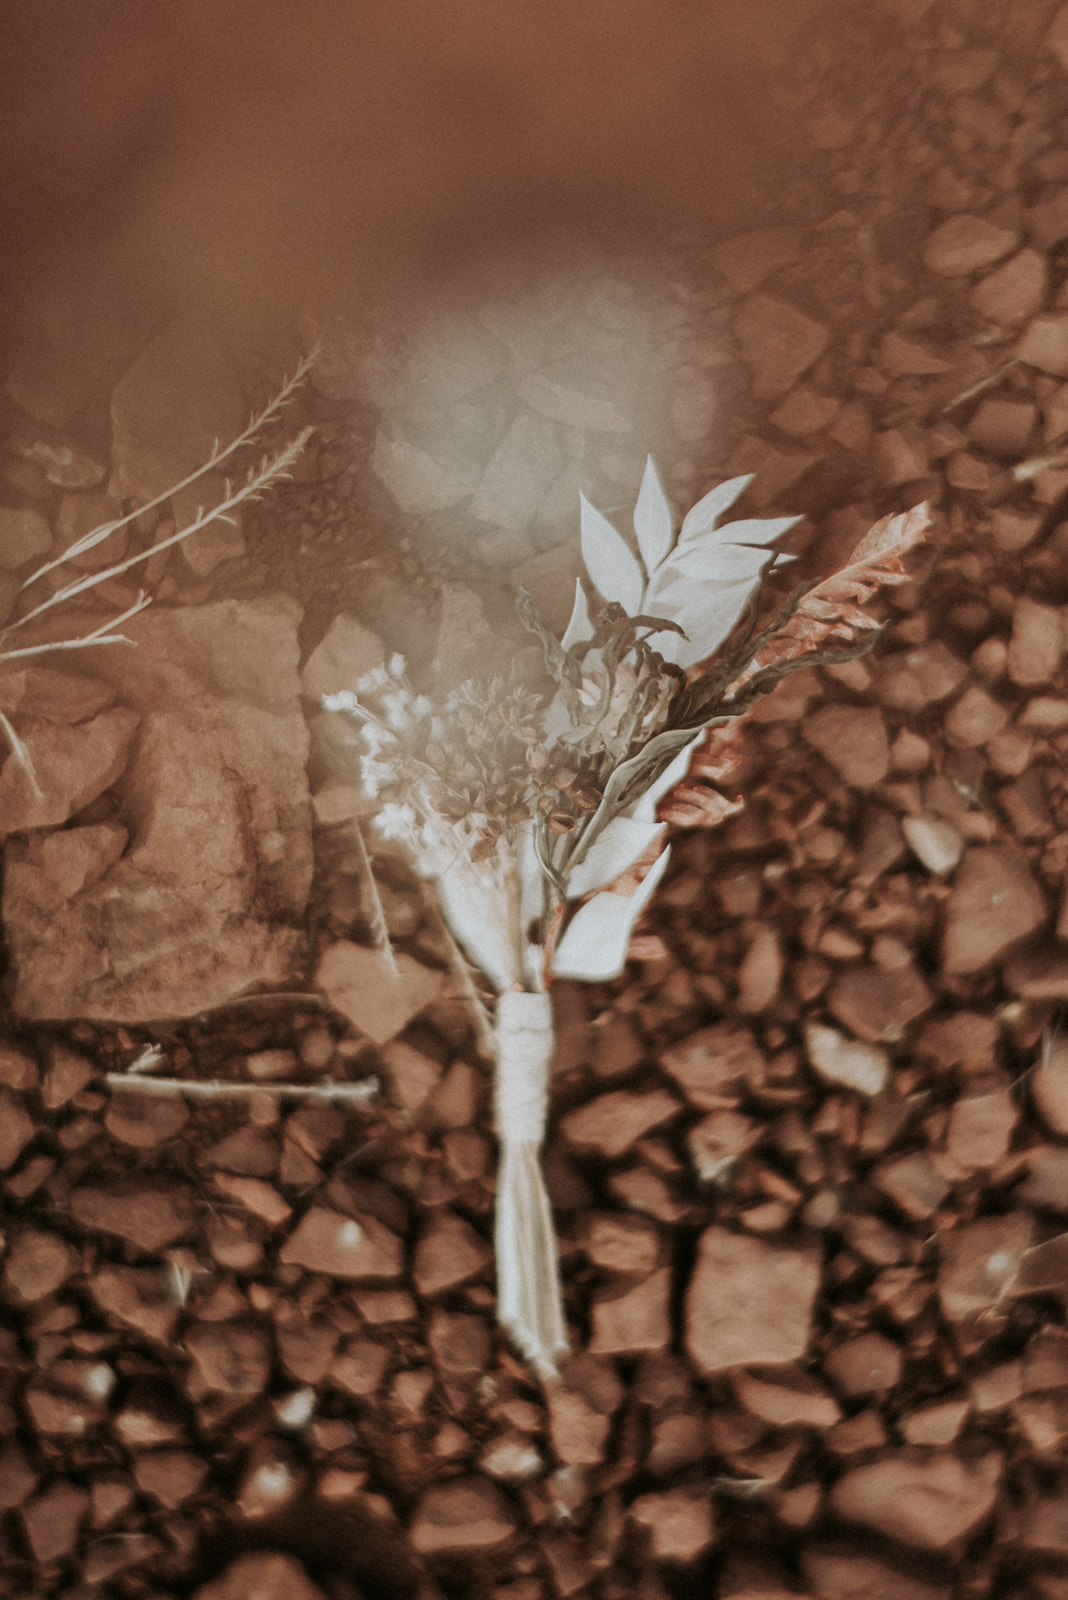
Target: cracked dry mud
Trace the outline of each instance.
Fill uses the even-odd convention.
[[[559,983],[552,1123],[546,1153],[574,1350],[557,1387],[538,1388],[495,1330],[491,1242],[494,1166],[489,1073],[431,912],[401,864],[366,837],[402,977],[385,992],[352,808],[365,807],[316,699],[401,648],[428,685],[524,648],[507,597],[524,580],[552,620],[575,571],[573,532],[529,511],[535,534],[492,523],[512,442],[541,440],[540,468],[567,478],[562,411],[575,418],[591,473],[623,473],[603,396],[581,394],[561,368],[521,383],[500,351],[482,372],[499,439],[461,551],[444,537],[455,463],[438,460],[434,494],[402,518],[388,488],[399,437],[438,449],[435,420],[351,400],[348,344],[301,404],[321,429],[298,478],[236,529],[210,530],[158,568],[138,658],[26,667],[0,677],[0,701],[48,774],[48,805],[36,802],[9,762],[0,775],[8,997],[0,1059],[0,1568],[12,1596],[152,1600],[721,1597],[725,1600],[1065,1600],[1068,1595],[1068,1048],[1055,1042],[1068,987],[1068,522],[1068,308],[1068,7],[892,0],[874,18],[812,32],[782,93],[810,150],[810,176],[754,205],[751,228],[666,251],[660,315],[695,359],[661,451],[678,499],[718,477],[752,470],[754,509],[808,513],[806,563],[826,568],[877,515],[929,499],[937,523],[911,583],[887,596],[884,635],[867,661],[792,677],[754,714],[743,736],[742,810],[715,831],[683,834],[622,979],[604,987]],[[145,495],[245,415],[242,386],[210,337],[190,329],[147,336],[112,390],[108,449],[50,419],[31,342],[7,376],[0,605],[15,608],[16,581],[127,495]],[[171,1075],[253,1085],[245,1099],[182,1099],[108,1088],[149,1046]],[[367,1104],[281,1098],[277,1086],[376,1075],[382,1091]],[[468,375],[469,348],[438,353],[439,394]],[[122,960],[99,968],[117,895],[126,919]],[[731,404],[703,410],[707,378]]]

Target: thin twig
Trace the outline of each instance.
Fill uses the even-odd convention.
[[[219,466],[252,440],[275,415],[287,404],[315,364],[320,352],[317,346],[295,370],[261,412],[254,416],[244,430],[222,450],[216,444],[209,459],[184,479],[130,513],[105,525],[105,537],[159,506]],[[35,571],[22,586],[27,588],[38,579],[70,559],[94,547],[101,529],[92,530],[58,556]],[[160,545],[145,554],[150,555]]]
[[[352,1101],[370,1101],[379,1091],[379,1082],[375,1077],[356,1083],[319,1082],[310,1084],[265,1082],[257,1083],[217,1080],[192,1080],[146,1076],[130,1076],[122,1072],[109,1072],[104,1075],[105,1086],[114,1091],[166,1095],[181,1095],[193,1098],[248,1098],[262,1095],[290,1099],[314,1099]]]
[[[998,367],[995,371],[960,393],[943,405],[941,414],[946,415],[966,404],[999,385],[1007,375],[1019,365],[1019,359],[1014,357]]]
[[[370,929],[375,948],[382,957],[392,976],[399,977],[400,972],[389,935],[384,909],[362,832],[357,819],[353,817],[352,822],[362,886],[366,888],[370,905]]]
[[[0,710],[0,729],[10,748],[13,758],[23,769],[37,799],[43,799],[43,792],[40,786],[29,749],[17,733],[7,716]]]

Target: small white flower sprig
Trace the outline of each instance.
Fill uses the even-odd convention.
[[[323,704],[357,718],[362,732],[361,777],[368,792],[384,801],[374,823],[381,835],[401,842],[417,874],[435,883],[446,926],[496,992],[496,1121],[501,1148],[496,1223],[499,1319],[538,1374],[550,1378],[567,1346],[555,1233],[538,1157],[546,1123],[553,1030],[549,985],[553,976],[605,982],[622,972],[634,927],[669,862],[658,806],[684,779],[699,745],[706,744],[694,776],[720,780],[730,766],[725,747],[736,721],[786,674],[806,664],[851,660],[871,646],[879,625],[859,607],[882,586],[906,580],[902,557],[921,540],[930,520],[924,505],[875,525],[839,573],[793,591],[770,617],[759,616],[761,582],[782,554],[768,548],[797,518],[748,519],[720,526],[720,518],[752,481],[740,476],[713,489],[687,514],[678,532],[654,463],[649,457],[633,517],[638,554],[584,497],[581,503],[582,555],[600,602],[592,614],[586,590],[578,580],[572,617],[561,640],[544,625],[530,596],[521,590],[517,605],[523,623],[540,638],[556,692],[549,702],[517,682],[469,680],[437,707],[408,684],[401,656]],[[667,815],[680,824],[716,822],[737,806],[712,789],[680,788]]]

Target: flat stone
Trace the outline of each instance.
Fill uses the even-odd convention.
[[[609,1288],[595,1293],[591,1308],[592,1336],[588,1348],[594,1354],[613,1355],[663,1349],[670,1344],[672,1333],[670,1311],[671,1277],[670,1267],[663,1267],[637,1284],[620,1290]]]
[[[587,1255],[592,1263],[613,1272],[649,1274],[656,1267],[660,1258],[661,1240],[659,1229],[644,1219],[623,1213],[592,1213],[587,1219],[584,1246]]]
[[[514,418],[486,467],[469,507],[470,514],[478,520],[509,531],[520,531],[530,524],[553,483],[565,465],[557,424],[548,418],[531,411],[520,413]],[[533,374],[527,383],[538,382],[537,376]]]
[[[12,1441],[0,1449],[0,1511],[7,1511],[15,1508],[28,1498],[38,1484],[38,1474],[30,1464],[20,1446]]]
[[[958,748],[978,748],[1004,730],[1009,720],[1009,711],[976,684],[967,689],[946,714],[943,725],[948,742]]]
[[[694,1561],[713,1544],[714,1534],[712,1507],[708,1496],[682,1488],[640,1495],[632,1502],[628,1513],[630,1520],[647,1531],[653,1560],[674,1563],[688,1563]]]
[[[952,654],[940,640],[887,656],[880,661],[875,693],[882,704],[890,709],[913,712],[947,698],[963,683],[968,674],[967,665]]]
[[[834,1426],[841,1418],[841,1411],[837,1402],[822,1383],[810,1374],[800,1371],[791,1371],[784,1374],[781,1380],[765,1378],[743,1370],[732,1372],[731,1383],[739,1402],[756,1417],[776,1428],[801,1427],[826,1428]]]
[[[872,447],[872,464],[881,484],[888,488],[898,487],[924,477],[929,469],[928,440],[922,429],[909,421],[895,428],[883,430],[875,434]]]
[[[952,1443],[957,1438],[971,1405],[967,1399],[946,1401],[923,1407],[909,1413],[901,1423],[902,1435],[907,1443],[920,1446],[944,1447]]]
[[[472,464],[442,464],[426,450],[406,438],[393,427],[382,427],[377,432],[371,456],[372,470],[387,489],[402,512],[411,515],[423,515],[448,510],[458,505],[472,494],[477,482],[477,472]]]
[[[1007,665],[1010,679],[1022,687],[1033,687],[1047,684],[1055,677],[1060,665],[1065,643],[1061,608],[1040,603],[1021,595],[1015,602]]]
[[[953,823],[947,819],[931,813],[917,813],[902,819],[901,830],[908,844],[922,864],[935,876],[945,876],[952,872],[958,864],[964,851],[964,837]]]
[[[793,437],[803,437],[819,431],[828,425],[840,409],[840,401],[831,396],[820,394],[803,384],[792,390],[771,414],[769,419],[777,428]]]
[[[787,1363],[804,1357],[811,1334],[812,1314],[820,1277],[820,1262],[815,1252],[785,1249],[713,1226],[703,1232],[696,1265],[686,1298],[686,1346],[701,1372],[710,1373],[738,1366]]]
[[[750,371],[752,392],[757,399],[778,399],[787,392],[824,351],[829,340],[828,330],[788,303],[763,293],[755,293],[741,303],[734,315],[733,326],[743,360]]]
[[[877,1332],[869,1331],[834,1347],[823,1359],[823,1370],[839,1390],[850,1398],[886,1393],[899,1382],[903,1369],[903,1357],[900,1347]]]
[[[359,1398],[366,1398],[376,1393],[380,1386],[390,1360],[389,1347],[372,1340],[360,1339],[347,1342],[329,1364],[329,1376],[332,1383]]]
[[[935,996],[910,961],[890,969],[876,964],[855,966],[846,969],[833,985],[828,996],[828,1006],[835,1018],[854,1034],[870,1043],[898,1043],[904,1038],[909,1025],[933,1005]]]
[[[890,1197],[908,1217],[918,1221],[928,1219],[942,1202],[949,1191],[950,1184],[926,1151],[920,1151],[881,1163],[872,1170],[871,1178],[877,1188]]]
[[[5,1088],[0,1088],[0,1172],[11,1168],[36,1134],[36,1126],[24,1107],[23,1102]]]
[[[401,1032],[410,1020],[439,994],[444,980],[444,973],[422,966],[404,951],[396,955],[397,974],[387,967],[378,951],[340,939],[326,948],[317,967],[315,981],[332,1005],[342,1012],[357,1029],[377,1044],[384,1044]]]
[[[810,1021],[805,1028],[806,1051],[809,1062],[821,1078],[867,1096],[876,1095],[885,1087],[889,1073],[889,1058],[886,1051],[875,1045],[851,1038],[823,1024]]]
[[[1005,460],[1019,459],[1025,454],[1037,419],[1037,407],[1032,403],[987,396],[982,400],[967,425],[967,436],[973,445]]]
[[[846,1520],[860,1523],[914,1548],[943,1551],[965,1538],[991,1513],[996,1499],[1002,1471],[1002,1458],[996,1452],[966,1463],[949,1453],[916,1456],[904,1450],[846,1472],[831,1489],[831,1505]]]
[[[1047,912],[1045,900],[1022,851],[1010,844],[969,849],[961,865],[947,904],[942,960],[947,971],[957,976],[977,972],[1000,958],[1012,945],[1035,931],[1044,922]]]
[[[74,1190],[70,1200],[70,1214],[80,1226],[91,1232],[100,1232],[124,1239],[142,1251],[155,1253],[182,1237],[192,1225],[194,1218],[192,1192],[186,1184],[166,1179],[140,1182],[136,1179],[115,1179],[108,1188],[85,1187]]]
[[[134,1478],[140,1490],[170,1511],[176,1510],[198,1491],[209,1469],[207,1461],[181,1450],[164,1450],[135,1456],[133,1467]]]
[[[300,709],[296,628],[300,609],[285,597],[173,609],[151,608],[123,626],[138,648],[99,651],[93,667],[134,711],[145,713],[123,782],[131,841],[120,856],[70,900],[51,878],[38,839],[8,842],[3,912],[16,972],[14,1006],[23,1017],[137,1021],[195,1014],[258,985],[294,984],[303,968],[304,934],[298,930],[311,880],[312,862],[306,767],[309,735]]]
[[[890,764],[889,743],[883,718],[878,708],[836,704],[822,708],[806,718],[802,725],[803,736],[824,758],[847,784],[860,788],[868,788],[882,781],[888,773]]]
[[[1043,372],[1060,377],[1068,376],[1068,312],[1050,312],[1036,316],[1021,337],[1015,352],[1017,359]]]
[[[600,382],[588,363],[577,357],[563,357],[548,362],[523,377],[518,388],[518,398],[544,418],[563,423],[572,428],[619,434],[629,433],[632,425],[631,417],[620,407],[618,395],[606,377],[602,376]]]
[[[0,679],[0,708],[9,715],[61,724],[84,723],[113,703],[115,698],[114,689],[84,671],[76,672],[38,664],[24,666],[16,671],[6,671]]]
[[[1046,1144],[1031,1147],[1026,1154],[1027,1176],[1015,1192],[1024,1203],[1062,1213],[1068,1212],[1068,1148]]]
[[[575,1148],[595,1150],[611,1159],[622,1155],[647,1133],[677,1114],[680,1109],[679,1101],[667,1091],[658,1089],[643,1093],[621,1090],[605,1094],[565,1115],[560,1124],[563,1135]]]
[[[1027,247],[977,283],[971,292],[971,303],[980,314],[1003,327],[1014,327],[1026,321],[1040,309],[1045,297],[1048,273],[1047,258],[1035,249]]]
[[[891,377],[937,375],[949,370],[950,363],[932,353],[923,345],[892,330],[885,334],[879,348],[878,363],[882,370]]]
[[[67,820],[114,783],[124,769],[131,741],[141,719],[128,707],[116,707],[75,728],[46,723],[23,724],[18,733],[28,750],[39,788],[39,793],[23,764],[9,754],[0,773],[0,835],[54,826]]]
[[[89,1509],[90,1499],[88,1491],[62,1478],[21,1508],[20,1515],[33,1556],[42,1567],[58,1561],[72,1552],[78,1540],[81,1525]]]
[[[751,1118],[731,1109],[722,1109],[710,1113],[692,1128],[687,1135],[687,1143],[694,1166],[700,1179],[707,1182],[715,1182],[750,1148],[758,1141],[761,1135],[760,1125]]]
[[[700,1110],[712,1110],[733,1106],[738,1102],[749,1081],[759,1081],[764,1077],[765,1058],[750,1030],[731,1022],[718,1022],[707,1027],[662,1050],[658,1063],[678,1084],[690,1105]]]
[[[231,1563],[220,1578],[195,1590],[194,1600],[327,1600],[322,1591],[310,1581],[302,1565],[294,1557],[274,1551],[247,1553]]]
[[[927,269],[945,277],[964,276],[993,264],[1013,250],[1019,242],[1017,233],[1012,229],[1001,227],[982,217],[963,213],[950,217],[929,235],[922,253],[923,262]]]
[[[313,1206],[305,1215],[282,1247],[278,1257],[282,1263],[300,1266],[306,1271],[344,1280],[371,1278],[398,1278],[403,1271],[404,1251],[402,1240],[373,1217],[362,1216],[357,1220],[321,1206]]]
[[[1002,1216],[989,1217],[958,1227],[940,1235],[941,1261],[938,1274],[938,1293],[943,1313],[950,1322],[957,1324],[972,1322],[993,1310],[1011,1288],[1033,1237],[1033,1223],[1028,1213],[1017,1212]]]
[[[437,1365],[445,1378],[472,1377],[484,1371],[491,1355],[491,1340],[488,1324],[484,1318],[465,1313],[450,1313],[437,1306],[431,1314],[428,1333],[428,1343]]]
[[[595,1466],[604,1460],[606,1443],[612,1424],[611,1415],[594,1407],[588,1398],[565,1386],[553,1385],[547,1396],[550,1433],[554,1452],[561,1462],[569,1466]]]
[[[451,1211],[443,1210],[434,1213],[416,1245],[413,1266],[413,1279],[418,1293],[429,1296],[442,1292],[482,1273],[491,1263],[493,1256],[489,1246],[469,1223]]]
[[[51,551],[52,533],[46,518],[38,511],[31,508],[0,507],[0,569],[14,571],[35,558],[43,558]]]
[[[946,1135],[947,1152],[956,1166],[966,1172],[981,1171],[995,1166],[1006,1156],[1019,1116],[1012,1094],[1007,1088],[987,1094],[967,1095],[955,1101],[951,1109]]]
[[[17,1303],[29,1304],[46,1298],[56,1292],[78,1269],[78,1261],[74,1252],[57,1233],[24,1227],[11,1236],[3,1273],[4,1286]]]
[[[160,1268],[134,1268],[108,1263],[99,1267],[89,1278],[89,1288],[97,1304],[109,1319],[133,1330],[148,1339],[168,1343],[180,1311],[169,1276]]]
[[[1029,1077],[1030,1094],[1035,1108],[1047,1127],[1055,1134],[1068,1137],[1068,1035],[1053,1036],[1042,1052]]]
[[[120,1089],[111,1095],[104,1119],[105,1127],[114,1139],[133,1148],[145,1150],[155,1148],[176,1135],[189,1119],[188,1107],[179,1095],[171,1098],[141,1093],[123,1093]]]
[[[438,1555],[456,1551],[477,1551],[491,1549],[506,1542],[518,1529],[514,1511],[498,1489],[484,1478],[466,1477],[433,1487],[424,1494],[418,1504],[407,1535],[415,1551],[422,1555]]]
[[[240,1322],[199,1323],[188,1331],[183,1342],[194,1366],[189,1382],[191,1395],[197,1402],[207,1394],[217,1393],[236,1396],[253,1396],[263,1392],[270,1378],[271,1354],[269,1341],[263,1329],[250,1323]]]
[[[301,671],[301,687],[305,695],[314,700],[344,690],[354,691],[357,681],[384,663],[385,656],[384,645],[378,636],[355,619],[339,613],[333,620],[322,639],[312,652]]]

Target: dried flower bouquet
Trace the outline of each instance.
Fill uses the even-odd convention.
[[[536,1372],[550,1377],[567,1346],[555,1233],[539,1162],[554,1036],[549,988],[554,976],[602,982],[622,972],[633,928],[668,865],[667,823],[712,825],[737,807],[704,780],[721,782],[734,763],[728,744],[739,719],[785,675],[801,666],[851,660],[871,646],[879,625],[860,607],[881,587],[906,579],[902,558],[922,538],[929,521],[925,506],[878,522],[833,577],[794,590],[768,616],[761,609],[762,580],[784,556],[770,547],[798,518],[719,521],[752,479],[736,477],[706,494],[677,527],[651,457],[632,514],[638,554],[584,497],[581,503],[582,558],[598,599],[593,611],[580,580],[569,625],[560,640],[546,627],[528,593],[518,595],[519,617],[543,644],[546,667],[557,688],[550,700],[515,682],[470,680],[438,706],[411,689],[401,656],[323,704],[357,719],[362,732],[362,785],[383,802],[374,823],[381,836],[400,841],[416,873],[434,883],[450,933],[496,994],[496,1111],[500,1151],[495,1232],[499,1319]]]

